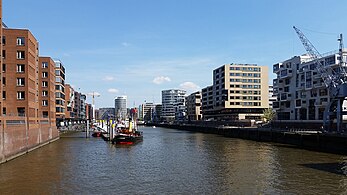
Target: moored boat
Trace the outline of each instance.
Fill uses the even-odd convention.
[[[134,144],[138,142],[143,140],[143,135],[142,131],[139,131],[137,127],[136,120],[135,115],[136,117],[137,111],[136,109],[131,109],[130,113],[131,115],[131,117],[129,119],[128,125],[124,125],[121,123],[116,126],[116,131],[111,141],[114,144],[124,144],[129,145]]]

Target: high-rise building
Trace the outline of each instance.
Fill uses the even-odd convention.
[[[56,117],[58,122],[61,121],[63,121],[65,118],[65,68],[61,61],[57,59],[53,61],[55,62],[55,73],[56,99]]]
[[[329,104],[331,98],[329,90],[326,87],[316,67],[316,62],[311,60],[310,56],[306,55],[299,56],[295,56],[283,62],[279,63],[273,65],[273,72],[278,76],[273,80],[274,92],[278,99],[273,104],[273,108],[276,112],[276,118],[279,120],[301,120],[299,121],[307,120],[311,121],[322,122],[324,110]],[[325,66],[329,66],[338,72],[339,63],[341,58],[339,54],[330,52],[319,59]],[[344,101],[342,107],[345,112],[347,106],[346,101]],[[346,58],[347,54],[344,49],[344,58]]]
[[[202,118],[201,106],[202,106],[201,102],[202,96],[201,91],[200,91],[193,93],[186,97],[187,116],[188,121],[194,121],[201,120]]]
[[[118,120],[119,119],[125,120],[127,117],[127,96],[120,96],[115,98],[115,116]]]
[[[170,89],[168,90],[163,90],[162,93],[162,113],[161,117],[163,121],[167,122],[171,122],[176,120],[180,120],[184,118],[185,116],[186,109],[185,105],[185,101],[186,91],[177,89]]]
[[[232,120],[251,119],[260,120],[264,109],[269,108],[269,100],[268,95],[269,91],[268,76],[268,66],[259,66],[255,64],[225,64],[213,71],[213,86],[202,89],[203,105],[203,114],[205,119],[213,118],[217,120]]]

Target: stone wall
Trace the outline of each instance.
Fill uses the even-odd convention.
[[[51,124],[39,124],[37,123],[27,124],[27,120],[25,120],[25,117],[19,118],[20,117],[12,118],[5,117],[9,119],[1,120],[0,131],[0,163],[5,162],[20,155],[27,153],[35,148],[43,145],[59,138],[59,133],[56,127]]]

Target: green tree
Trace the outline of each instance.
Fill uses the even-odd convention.
[[[265,122],[269,122],[274,119],[275,115],[275,112],[270,108],[266,108],[268,109],[264,109],[263,114],[263,118]]]

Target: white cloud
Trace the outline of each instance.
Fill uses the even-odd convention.
[[[159,76],[155,78],[154,78],[152,82],[156,84],[162,84],[164,82],[169,82],[172,80],[168,77],[163,76]]]
[[[185,82],[179,85],[181,86],[178,86],[182,89],[186,90],[188,94],[189,93],[195,92],[201,89],[199,86],[192,82]]]
[[[115,80],[115,78],[111,76],[107,76],[102,79],[105,81],[111,81]]]
[[[108,92],[111,93],[118,93],[119,91],[120,90],[113,88],[108,89]]]

